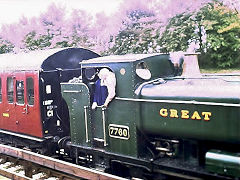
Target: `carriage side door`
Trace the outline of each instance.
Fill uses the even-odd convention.
[[[37,88],[38,84],[36,80],[37,76],[37,73],[32,73],[23,72],[16,74],[16,75],[14,79],[14,87],[15,92],[14,94],[15,104],[16,128],[17,132],[29,135],[38,137],[42,137],[42,133],[41,122],[39,105],[38,98]]]
[[[4,89],[3,87],[3,91],[5,89],[6,94],[5,92],[6,98],[4,102],[3,100],[4,105],[2,108],[3,113],[2,114],[2,127],[6,130],[14,131],[15,132],[17,127],[16,125],[16,121],[15,106],[16,106],[15,102],[14,93],[15,93],[14,86],[15,84],[14,79],[14,75],[12,74],[8,74],[4,80],[6,81],[6,85]]]
[[[13,80],[13,85],[14,83],[13,90],[14,94],[13,95],[13,103],[15,107],[14,106],[14,111],[16,127],[16,131],[22,133],[26,133],[27,128],[25,126],[26,122],[25,109],[24,111],[25,105],[25,73],[23,72],[19,73],[16,73]]]
[[[22,124],[22,119],[24,119],[24,115],[22,113],[24,106],[24,77],[22,74],[18,73],[14,73],[12,74],[8,74],[6,78],[6,104],[3,108],[3,127],[7,130],[9,130],[15,132],[20,132],[25,130],[19,126],[23,125]]]
[[[32,73],[26,73],[25,76],[25,96],[24,101],[25,101],[23,114],[25,115],[26,121],[25,127],[28,127],[27,132],[31,135],[42,138],[43,137],[42,122],[40,110],[39,93],[38,73],[36,72]]]

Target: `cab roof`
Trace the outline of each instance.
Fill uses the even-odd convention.
[[[106,56],[95,58],[85,61],[85,60],[80,63],[81,64],[87,64],[104,63],[114,63],[129,62],[133,62],[146,58],[160,55],[164,55],[163,54],[157,53],[155,54],[134,54],[118,55],[114,55]]]

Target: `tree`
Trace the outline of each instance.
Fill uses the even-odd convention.
[[[68,46],[75,47],[82,47],[89,48],[93,46],[93,44],[90,39],[90,28],[93,20],[91,16],[87,13],[85,11],[79,10],[73,10],[70,17],[71,17],[65,24],[65,29],[68,30],[64,32],[65,34],[64,36],[69,38],[68,45]]]
[[[197,38],[198,40],[198,36],[195,32],[196,28],[195,18],[193,13],[189,13],[187,14],[183,13],[177,15],[170,19],[170,20],[165,29],[165,30],[162,35],[158,41],[158,43],[161,47],[161,51],[163,52],[182,51],[187,51],[188,48],[191,42],[196,41]]]
[[[30,50],[45,49],[59,47],[89,47],[93,45],[89,40],[89,34],[91,23],[91,16],[85,12],[78,10],[74,10],[70,16],[71,17],[66,17],[66,9],[53,3],[49,7],[46,12],[41,14],[40,16],[29,19],[22,17],[18,23],[3,26],[0,32],[0,36],[5,40],[14,46],[14,52]]]
[[[236,11],[234,11],[221,3],[216,1],[215,3],[210,3],[201,9],[199,14],[202,18],[202,23],[205,28],[207,36],[207,41],[206,46],[207,50],[208,64],[222,68],[230,67],[234,67],[240,64],[240,14]]]
[[[172,0],[162,1],[153,0],[144,2],[140,0],[140,6],[137,0],[131,0],[130,5],[136,4],[129,10],[127,9],[128,14],[127,15],[128,19],[124,20],[128,23],[123,23],[123,27],[117,36],[113,40],[116,44],[110,49],[110,53],[118,54],[135,53],[152,53],[156,52],[185,51],[187,50],[190,44],[196,43],[201,45],[201,39],[198,31],[200,26],[196,23],[195,16],[195,12],[199,10],[204,4],[211,0],[201,0],[197,1],[187,0],[186,1],[178,0],[170,1]]]
[[[46,49],[48,46],[49,48],[51,44],[50,39],[51,41],[51,37],[47,35],[40,35],[35,32],[37,31],[33,31],[29,33],[25,36],[25,37],[24,41],[26,49],[31,50]]]
[[[13,44],[11,44],[11,43],[7,41],[2,39],[1,37],[0,39],[0,54],[6,53],[13,52],[13,48],[14,48]]]
[[[150,11],[146,10],[133,10],[129,12],[128,13],[127,17],[123,22],[123,26],[122,31],[119,32],[117,36],[113,39],[114,43],[113,47],[109,49],[109,53],[117,54],[138,53],[151,53],[155,51],[156,52],[157,45],[156,44],[156,39],[158,38],[159,32],[159,27],[161,27],[161,22],[157,21],[154,14]]]

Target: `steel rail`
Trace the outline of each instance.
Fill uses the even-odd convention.
[[[4,168],[0,168],[0,174],[5,177],[16,180],[31,180],[31,178],[24,176],[20,174],[14,173],[16,172],[9,171],[9,170]]]
[[[3,154],[28,161],[48,168],[61,172],[74,176],[78,178],[82,178],[94,180],[127,180],[124,178],[102,172],[88,168],[84,167],[74,164],[60,160],[49,157],[32,152],[13,147],[8,147],[10,146],[0,144],[0,154]]]

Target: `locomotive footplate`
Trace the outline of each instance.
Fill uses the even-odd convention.
[[[92,148],[73,144],[69,144],[70,147],[76,151],[72,154],[79,156],[77,159],[77,164],[82,164],[80,160],[85,160],[86,165],[91,167],[91,163],[96,168],[99,164],[104,170],[108,171],[108,167],[115,168],[114,164],[119,164],[135,171],[148,174],[151,173],[153,177],[155,173],[156,175],[160,174],[171,177],[177,177],[185,179],[231,179],[230,177],[222,176],[214,174],[209,173],[204,169],[196,165],[190,164],[186,162],[180,162],[179,159],[167,158],[162,158],[152,161],[148,161],[144,159],[138,158],[133,158],[129,156],[125,156],[104,151],[98,148]],[[81,157],[78,155],[82,155],[85,154],[85,157]],[[99,159],[102,161],[98,164]]]
[[[110,162],[114,163],[115,162],[131,167],[137,167],[143,169],[148,172],[152,172],[153,168],[153,166],[152,161],[148,161],[144,159],[136,158],[134,158],[130,156],[126,156],[119,154],[113,153],[106,151],[103,150],[99,148],[94,148],[83,146],[78,145],[70,143],[69,142],[68,146],[72,148],[70,149],[74,149],[74,151],[76,151],[71,153],[75,155],[84,154],[89,157],[91,156],[92,159],[90,160],[94,165],[94,161],[97,157],[97,159],[100,157],[104,159],[106,163]],[[79,158],[78,162],[81,159],[86,159],[82,157],[77,157]]]
[[[202,167],[201,167],[196,163],[195,165],[191,163],[190,165],[189,161],[179,161],[179,159],[167,158],[161,158],[159,159],[154,161],[153,164],[153,172],[156,173],[164,174],[175,177],[179,177],[185,179],[208,179],[215,180],[213,179],[219,180],[223,179],[225,180],[229,179],[229,180],[233,178],[229,177],[228,177],[210,173],[206,171],[207,170]]]

